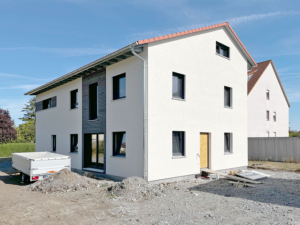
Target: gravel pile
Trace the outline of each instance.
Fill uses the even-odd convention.
[[[73,191],[86,190],[90,189],[90,188],[99,186],[99,182],[96,180],[83,176],[82,176],[67,169],[63,169],[57,173],[53,174],[42,180],[36,182],[30,185],[30,190],[32,191],[36,191],[44,193],[65,192]]]
[[[137,177],[129,177],[118,183],[108,188],[108,193],[114,198],[122,198],[133,201],[148,200],[152,199],[156,197],[162,197],[163,195],[163,186],[161,185],[153,185],[147,183],[143,178]]]

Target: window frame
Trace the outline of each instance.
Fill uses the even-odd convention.
[[[270,91],[268,90],[266,90],[266,100],[270,100]]]
[[[79,105],[78,100],[78,89],[76,89],[71,91],[70,92],[70,107],[71,111],[73,109],[77,109]],[[77,102],[73,103],[73,98],[72,94],[75,93],[76,93],[75,99],[76,99],[75,101]],[[75,104],[75,108],[74,106]]]
[[[185,94],[186,86],[186,76],[183,74],[178,73],[176,72],[172,72],[172,99],[179,100],[186,100],[186,92]],[[180,94],[178,94],[179,96],[174,96],[174,91],[173,87],[174,83],[173,84],[174,80],[173,77],[177,77],[177,79],[181,79],[182,80],[181,87],[182,90],[181,97]]]
[[[228,59],[230,59],[230,47],[223,44],[217,41],[216,42],[216,46],[215,44],[216,48],[215,46],[216,52],[216,54],[220,56],[224,57]],[[224,47],[227,48],[228,54],[227,55],[229,56],[226,56],[222,54],[221,55],[221,51],[218,53],[217,49],[218,47],[221,48],[223,47],[224,49]]]
[[[78,134],[70,134],[70,153],[78,153],[78,145],[79,147],[78,143],[79,144]],[[73,141],[72,137],[76,137],[77,139],[77,149],[75,150],[73,149],[75,149],[72,144],[72,139]]]
[[[228,108],[232,109],[233,107],[233,101],[232,97],[233,99],[233,95],[232,92],[233,94],[233,90],[232,88],[228,86],[224,86],[224,108]],[[225,94],[226,88],[229,88],[229,102],[230,100],[229,106],[226,105],[225,100],[226,100],[225,98]]]
[[[273,122],[276,122],[277,120],[277,116],[276,112],[273,112]]]
[[[97,120],[98,120],[98,101],[99,89],[98,82],[94,82],[96,83],[89,84],[89,119],[90,121]],[[92,118],[92,107],[95,107],[91,104],[95,103],[95,102],[91,100],[91,86],[95,86],[97,87],[96,90],[96,107],[95,105],[96,115],[95,113],[96,117],[94,118]]]
[[[181,131],[176,130],[172,131],[172,158],[175,158],[186,157],[186,140],[185,142],[186,136],[185,131]],[[180,143],[181,148],[182,148],[180,152],[181,153],[175,154],[174,153],[174,133],[181,133],[182,141],[182,143]]]
[[[126,73],[123,73],[112,77],[112,98],[113,102],[115,100],[125,99],[127,95],[127,87],[126,89],[127,83],[127,78]],[[125,78],[125,96],[120,97],[120,83],[115,81],[116,79],[120,80],[121,78]],[[117,87],[115,87],[116,83],[118,86],[118,95],[117,97],[115,92],[117,89]]]
[[[233,133],[227,132],[224,133],[224,134],[224,154],[232,154],[233,152]],[[229,134],[229,150],[227,149],[225,149],[226,148],[225,141],[225,135],[228,134]]]
[[[112,156],[115,157],[126,157],[127,149],[127,138],[126,131],[115,131],[117,132],[112,132],[112,137],[113,135],[112,139],[113,143],[112,144],[113,149],[112,150]],[[125,138],[125,145],[126,145],[125,149],[125,153],[121,153],[121,149],[119,149],[118,153],[116,150],[116,145],[115,134],[118,134],[116,133],[121,133],[126,135]],[[124,137],[123,135],[122,139],[122,141]]]
[[[57,140],[56,135],[51,135],[52,150],[52,152],[56,152],[57,148]]]
[[[270,113],[268,109],[266,112],[266,120],[269,121],[270,121]]]
[[[52,98],[49,98],[42,101],[42,110],[44,110],[52,108],[53,103],[52,102]],[[45,102],[48,101],[47,107],[45,107]]]

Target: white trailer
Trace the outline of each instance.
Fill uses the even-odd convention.
[[[71,170],[71,160],[70,156],[67,156],[50,152],[28,152],[24,153],[12,153],[12,167],[20,172],[21,178],[23,182],[30,181],[34,181],[41,180],[45,178],[49,175],[57,172],[65,168]]]

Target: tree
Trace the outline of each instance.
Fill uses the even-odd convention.
[[[15,140],[17,136],[17,132],[15,128],[14,127],[14,122],[11,118],[9,111],[0,108],[0,143],[6,143],[12,140]]]
[[[18,118],[24,122],[27,122],[32,120],[33,118],[35,122],[35,117],[36,119],[35,109],[36,97],[32,97],[26,105],[25,103],[25,107],[23,107],[21,112],[25,112],[24,117],[20,118]]]
[[[18,129],[18,140],[16,141],[22,141],[30,142],[35,141],[35,122],[36,118],[35,109],[36,98],[34,97],[30,99],[29,102],[24,105],[26,106],[22,108],[22,112],[24,112],[24,116],[22,118],[18,118],[24,122],[24,123],[19,125]]]

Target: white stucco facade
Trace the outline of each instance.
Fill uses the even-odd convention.
[[[78,78],[78,79],[43,93],[36,96],[36,101],[39,102],[55,96],[57,97],[57,106],[52,108],[47,109],[36,112],[36,151],[48,151],[52,152],[52,135],[56,135],[56,151],[57,153],[71,156],[71,167],[77,169],[82,169],[82,99],[82,78]],[[78,89],[78,108],[74,109],[70,109],[70,92],[77,89]],[[71,153],[70,138],[70,134],[78,134],[78,153]]]
[[[277,137],[289,137],[289,106],[282,89],[278,80],[272,63],[270,63],[265,70],[251,91],[248,96],[248,137],[267,137],[269,134],[269,137],[275,137],[275,132]],[[268,101],[265,94],[268,89],[270,94],[270,98]],[[267,122],[266,111],[269,111],[270,118]],[[276,114],[276,121],[273,120],[273,115],[274,111]]]
[[[200,163],[199,159],[200,147],[200,132],[208,132],[211,136],[209,169],[218,170],[247,166],[247,63],[244,57],[226,31],[222,27],[208,32],[193,34],[149,44],[148,83],[148,180],[152,181],[167,178],[196,174],[200,172]],[[185,131],[185,145],[186,153],[184,158],[172,158],[172,131]],[[172,99],[172,71],[185,75],[185,101]],[[224,154],[224,132],[233,133],[233,154]],[[224,108],[224,86],[232,87],[233,93],[233,108]],[[230,47],[230,59],[221,56],[216,54],[216,41]]]
[[[106,142],[106,173],[110,175],[118,176],[122,177],[135,176],[143,177],[143,167],[144,163],[143,158],[143,64],[141,60],[136,57],[132,57],[106,68],[106,135],[107,133]],[[113,156],[112,150],[113,148],[113,132],[117,132],[120,131],[126,131],[126,157]],[[113,77],[124,73],[126,74],[126,98],[115,100],[113,100],[113,85],[112,83]],[[147,59],[147,49],[145,46],[144,52],[140,54],[143,58]]]
[[[107,65],[105,71],[106,87],[106,116],[105,173],[112,176],[123,177],[135,176],[144,177],[149,181],[155,181],[198,174],[200,170],[200,133],[209,133],[209,169],[218,170],[246,167],[248,160],[247,138],[248,134],[247,106],[247,67],[248,63],[242,48],[225,27],[218,27],[210,30],[154,42],[143,45],[143,52],[138,54],[146,60],[145,81],[145,91],[143,85],[143,62],[135,56],[123,60],[112,65]],[[57,107],[51,108],[37,112],[36,141],[36,151],[51,151],[51,135],[57,135],[57,153],[71,155],[72,159],[72,168],[83,170],[83,163],[82,96],[82,77],[70,82],[45,92],[36,96],[38,102],[57,95]],[[185,100],[180,100],[172,98],[172,72],[185,75]],[[185,135],[185,153],[183,157],[173,157],[172,148],[172,131],[183,131]],[[113,77],[125,73],[126,75],[126,98],[113,100]],[[126,132],[126,156],[113,156],[113,132]],[[216,41],[230,47],[230,59],[216,53]],[[224,107],[224,86],[232,88],[232,108]],[[78,88],[78,109],[70,110],[70,91]],[[232,153],[224,153],[224,133],[232,133]],[[78,153],[70,153],[70,134],[78,134]],[[145,125],[145,156],[143,147],[144,127]],[[145,111],[143,111],[143,93],[145,93]]]

